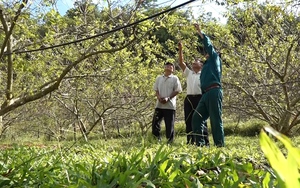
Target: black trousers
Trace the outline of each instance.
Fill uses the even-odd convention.
[[[161,133],[160,135],[161,127],[161,122],[163,118],[165,123],[166,129],[166,137],[168,140],[168,142],[173,142],[175,134],[174,128],[175,116],[175,110],[166,109],[162,109],[156,108],[154,114],[152,124],[152,134],[158,138],[160,141],[161,139]]]
[[[184,104],[184,112],[186,128],[187,140],[187,144],[196,144],[196,141],[194,133],[193,135],[192,124],[192,118],[196,108],[202,96],[203,95],[188,95],[185,97]],[[204,134],[206,145],[209,145],[208,131],[207,126],[207,122],[205,122],[205,126],[203,134]],[[200,127],[200,124],[199,125]]]

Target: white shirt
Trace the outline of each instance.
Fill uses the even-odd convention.
[[[170,97],[170,96],[173,92],[174,91],[180,92],[182,91],[182,87],[178,77],[172,74],[168,76],[169,77],[162,75],[158,76],[154,85],[154,90],[159,92],[160,96],[164,98],[165,97]],[[166,109],[169,109],[176,110],[176,96],[172,98],[165,104],[160,103],[157,99],[156,108]]]
[[[200,82],[200,77],[201,71],[200,71],[197,73],[196,73],[188,68],[189,67],[186,67],[183,73],[184,75],[187,79],[187,95],[195,95],[202,94]]]

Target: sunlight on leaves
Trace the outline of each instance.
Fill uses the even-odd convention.
[[[277,176],[279,182],[279,186],[289,188],[300,187],[299,177],[300,179],[299,169],[300,165],[299,164],[300,150],[292,145],[291,141],[285,136],[281,134],[272,128],[270,127],[265,127],[261,132],[260,136],[260,140],[261,148],[270,163],[271,167],[274,169]],[[266,132],[267,132],[279,140],[284,145],[287,150],[287,156],[285,156],[276,143],[268,136]],[[266,176],[263,182],[265,188],[269,178],[270,177]]]

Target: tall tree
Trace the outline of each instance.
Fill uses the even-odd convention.
[[[249,116],[258,118],[265,121],[277,130],[288,135],[299,128],[300,122],[300,97],[299,93],[300,87],[300,79],[299,81],[300,68],[298,63],[300,46],[299,18],[290,10],[288,4],[284,7],[277,5],[260,5],[253,2],[244,8],[240,8],[235,10],[229,20],[227,26],[231,34],[225,33],[221,39],[219,45],[222,49],[226,61],[230,62],[231,68],[226,70],[225,74],[223,74],[225,85],[227,90],[226,94],[228,102],[228,107],[232,110],[239,113],[243,112]]]
[[[3,39],[0,54],[2,61],[7,65],[1,70],[5,70],[2,75],[7,75],[4,79],[6,82],[5,96],[2,101],[0,116],[13,110],[18,107],[27,103],[38,99],[48,94],[57,89],[64,78],[70,71],[80,63],[93,56],[103,53],[112,53],[121,50],[125,48],[138,38],[134,35],[128,40],[115,34],[105,35],[89,41],[77,42],[61,48],[49,49],[54,45],[64,42],[81,39],[94,33],[99,33],[99,29],[94,27],[84,27],[85,30],[81,29],[75,25],[74,28],[78,33],[72,35],[68,35],[68,30],[66,20],[54,11],[48,12],[44,17],[44,21],[43,28],[44,36],[36,35],[37,30],[37,21],[34,23],[27,13],[21,13],[26,5],[27,1],[24,0],[16,4],[12,4],[13,7],[2,7],[0,14],[0,18],[3,29],[1,33]],[[30,50],[41,48],[37,53],[32,53]],[[108,41],[119,41],[111,46]],[[131,33],[136,34],[137,30],[132,30]],[[84,24],[79,23],[79,25],[87,26],[85,22]],[[19,81],[19,85],[12,84]],[[24,31],[23,28],[31,28]],[[31,81],[37,81],[33,85]],[[14,12],[9,10],[18,10]],[[109,38],[110,35],[114,37]]]
[[[27,103],[40,99],[58,89],[61,84],[65,79],[78,76],[75,71],[79,72],[81,65],[85,66],[86,73],[92,68],[91,63],[101,63],[105,64],[105,54],[111,54],[121,51],[138,40],[141,40],[145,34],[151,27],[150,23],[144,23],[142,27],[136,26],[127,29],[127,38],[122,31],[109,33],[85,40],[84,39],[116,28],[115,22],[121,26],[140,18],[133,12],[133,20],[129,14],[125,17],[114,16],[123,14],[121,10],[115,9],[107,15],[110,20],[93,19],[98,13],[92,3],[91,6],[86,5],[86,9],[82,10],[82,6],[80,3],[78,9],[81,16],[76,16],[71,19],[68,17],[63,17],[57,12],[52,9],[45,14],[31,15],[29,7],[26,0],[0,4],[0,18],[2,26],[0,31],[1,39],[1,46],[0,57],[2,62],[1,67],[1,80],[3,89],[0,91],[5,91],[2,96],[1,100],[0,116],[4,115]],[[101,71],[105,73],[105,69],[112,66],[107,64],[108,67],[101,67],[96,71]],[[65,42],[68,45],[60,45]],[[112,61],[116,58],[112,55]],[[96,10],[90,12],[87,10]]]

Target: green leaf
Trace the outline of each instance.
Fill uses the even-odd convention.
[[[266,173],[265,177],[264,178],[262,184],[263,182],[263,188],[269,188],[270,176],[271,176],[270,173]]]
[[[10,179],[6,177],[3,177],[1,174],[0,176],[0,187],[8,186],[10,183]]]
[[[287,149],[288,150],[288,154],[287,158],[286,158],[275,143],[275,142],[271,140],[269,136],[262,130],[260,134],[260,140],[261,148],[266,156],[271,165],[271,166],[275,171],[278,176],[279,184],[281,187],[292,188],[296,186],[296,185],[300,186],[299,180],[300,176],[299,171],[299,161],[298,163],[299,155],[299,149],[293,147],[289,139],[272,128],[270,127],[263,128],[275,137],[282,142]]]

